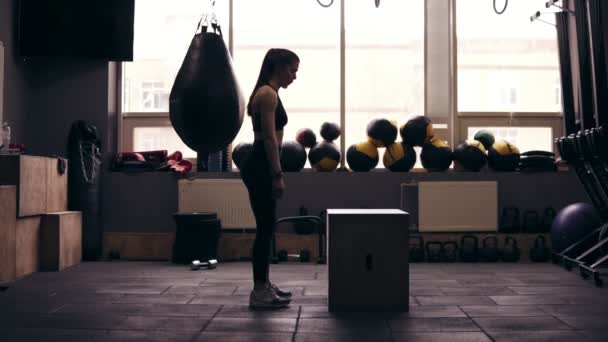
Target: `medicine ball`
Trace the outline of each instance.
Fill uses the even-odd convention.
[[[406,172],[411,170],[415,164],[417,159],[416,153],[413,147],[409,146],[402,142],[397,142],[387,146],[387,147],[383,157],[383,163],[385,167],[391,171],[398,172]]]
[[[421,153],[421,162],[424,168],[430,171],[443,171],[447,170],[450,166],[453,160],[453,153],[446,141],[442,140],[438,138],[434,138],[431,142],[424,144]]]
[[[316,134],[309,128],[303,128],[298,131],[296,135],[296,141],[300,143],[303,146],[307,148],[312,148],[316,143]]]
[[[506,141],[501,139],[496,141],[491,147],[488,152],[488,163],[491,168],[496,171],[515,171],[519,165],[520,157],[520,153],[518,148],[512,144]]]
[[[317,143],[314,147],[310,149],[308,157],[312,168],[316,171],[334,171],[337,167],[340,161],[341,156],[340,152],[338,148],[335,144],[331,142],[323,141],[324,142]]]
[[[234,147],[232,154],[232,159],[237,167],[237,168],[241,169],[244,161],[246,160],[251,153],[253,149],[253,143],[243,142],[238,144]]]
[[[335,123],[328,122],[324,122],[320,128],[320,132],[321,136],[325,141],[332,142],[337,139],[340,135],[341,133],[339,125]]]
[[[365,172],[369,171],[377,166],[379,159],[377,147],[373,144],[367,141],[356,144],[350,146],[347,151],[347,161],[350,167],[354,171],[361,172]]]
[[[397,125],[395,122],[384,119],[373,119],[367,126],[367,131],[368,141],[373,144],[377,147],[384,147],[390,145],[394,143],[397,137],[398,131]]]
[[[307,154],[305,148],[299,143],[295,141],[287,141],[282,144],[280,155],[280,162],[282,170],[288,172],[298,172],[302,170],[306,162]]]
[[[455,163],[455,167],[459,167],[463,168],[468,171],[479,171],[486,165],[487,161],[486,151],[482,143],[476,140],[466,140],[465,142],[458,145],[454,151],[453,157]]]
[[[474,136],[474,140],[477,140],[481,142],[486,150],[489,150],[494,143],[495,142],[495,138],[492,132],[491,132],[487,130],[479,130]]]
[[[434,132],[432,124],[430,119],[424,116],[417,116],[409,120],[400,129],[400,134],[404,143],[411,146],[422,146],[426,143],[430,141],[434,136]]]

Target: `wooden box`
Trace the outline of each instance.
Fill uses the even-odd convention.
[[[328,300],[329,312],[362,311],[374,311],[401,312],[409,310],[408,222],[408,213],[395,209],[327,209]]]
[[[0,185],[17,185],[17,216],[21,217],[40,215],[47,212],[47,186],[48,158],[44,157],[21,155],[16,155],[12,156],[0,156]]]
[[[65,162],[63,171],[59,166],[59,162],[58,158],[47,158],[47,172],[46,213],[50,213],[66,211],[68,210],[68,203],[67,199],[68,195],[68,186],[67,159]]]
[[[17,218],[16,231],[16,277],[19,278],[38,271],[39,269],[40,228],[41,216],[31,216],[33,217]]]
[[[45,271],[61,271],[68,267],[78,264],[82,258],[82,219],[81,212],[77,211],[65,211],[63,212],[50,213],[42,216],[40,232],[40,270]]]
[[[6,282],[13,281],[16,276],[16,272],[15,268],[16,262],[15,257],[16,237],[15,233],[16,223],[16,186],[0,186],[0,282]]]

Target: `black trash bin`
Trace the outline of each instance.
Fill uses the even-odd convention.
[[[173,215],[176,225],[175,244],[174,242],[172,261],[179,264],[188,264],[195,260],[205,261],[212,259],[217,259],[217,252],[218,244],[221,233],[221,222],[217,217],[217,213],[205,212],[193,212],[189,213],[177,213]]]

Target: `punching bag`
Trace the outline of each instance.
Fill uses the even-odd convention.
[[[245,100],[239,86],[232,66],[231,57],[222,37],[220,25],[213,23],[213,32],[207,32],[207,26],[203,25],[200,33],[196,33],[192,40],[183,62],[178,72],[170,94],[170,120],[177,133],[186,145],[197,152],[216,152],[221,150],[233,141],[242,125],[245,106]]]
[[[102,232],[100,222],[100,186],[102,157],[101,152],[101,143],[96,126],[86,122],[78,120],[73,123],[69,132],[68,151],[69,162],[68,193],[68,206],[70,211],[82,211],[82,256],[84,260],[92,261],[102,256]]]

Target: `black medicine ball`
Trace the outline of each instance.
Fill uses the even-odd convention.
[[[474,140],[466,140],[465,142],[458,145],[454,151],[453,158],[454,156],[455,167],[462,168],[468,171],[479,171],[486,165],[487,161],[486,151],[483,145],[480,141]]]
[[[377,166],[379,159],[377,147],[373,144],[367,141],[358,144],[354,144],[349,147],[346,155],[348,164],[353,171],[361,172],[365,172],[369,171]]]
[[[320,134],[321,136],[325,141],[332,142],[337,139],[340,135],[341,133],[340,128],[338,124],[329,122],[324,122],[326,123],[323,123],[320,129]]]
[[[520,152],[518,148],[514,145],[506,141],[501,139],[496,141],[488,151],[488,163],[491,168],[496,171],[515,171],[519,165],[520,159]]]
[[[431,142],[424,144],[421,153],[421,162],[424,168],[430,171],[443,171],[447,170],[450,166],[453,160],[453,152],[445,141],[438,138],[434,138]]]
[[[411,170],[415,164],[417,159],[416,153],[413,147],[409,146],[402,142],[397,142],[387,146],[387,147],[383,157],[383,163],[385,167],[391,171],[398,172],[406,172]]]
[[[252,150],[253,150],[253,145],[252,143],[242,142],[244,143],[240,143],[234,147],[232,154],[232,159],[237,167],[237,168],[241,169],[244,162],[249,156],[250,155]]]
[[[384,147],[390,145],[395,142],[398,133],[398,129],[396,123],[385,119],[374,119],[367,125],[367,129],[368,141],[373,144],[377,147]]]
[[[430,141],[434,136],[434,132],[432,124],[430,119],[424,116],[417,116],[409,120],[400,129],[400,134],[404,143],[411,146],[422,146],[426,143]]]
[[[305,148],[299,143],[295,141],[288,141],[283,143],[280,154],[280,162],[282,170],[288,172],[298,172],[302,170],[306,162],[307,154]]]
[[[317,137],[316,139],[316,134],[309,128],[305,128],[298,130],[298,131],[296,135],[296,141],[300,143],[303,146],[307,148],[312,148],[316,143]]]
[[[312,148],[310,149],[308,157],[312,168],[317,171],[334,171],[337,167],[340,161],[341,156],[340,152],[338,148],[335,144],[331,142],[324,141],[317,144]]]

